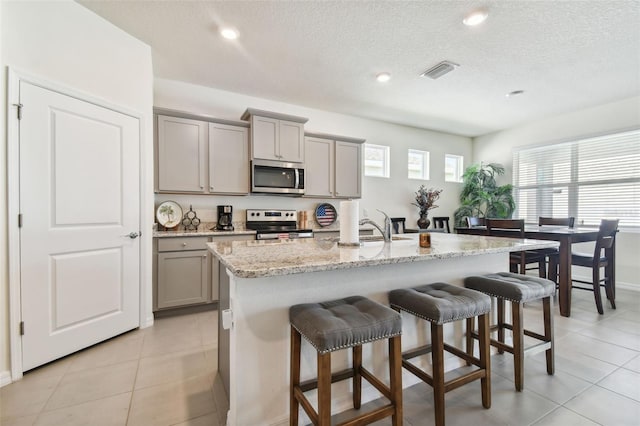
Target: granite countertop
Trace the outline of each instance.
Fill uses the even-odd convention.
[[[397,237],[401,239],[386,243],[379,241],[368,241],[357,247],[343,247],[338,245],[335,238],[326,238],[289,240],[235,241],[207,243],[209,249],[236,277],[247,278],[255,278],[311,272],[423,261],[487,254],[558,247],[559,243],[552,241],[504,238],[438,233],[432,233],[430,248],[421,248],[418,244],[419,234],[403,234]]]

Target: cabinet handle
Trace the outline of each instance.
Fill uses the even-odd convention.
[[[214,190],[214,187],[212,186],[210,186],[210,190]]]
[[[200,189],[203,190],[204,188],[204,186],[202,185],[200,185]]]
[[[186,247],[187,245],[187,243],[185,242],[181,244],[183,245],[181,246]]]

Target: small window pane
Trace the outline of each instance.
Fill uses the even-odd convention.
[[[390,150],[388,146],[365,144],[365,159],[364,163],[365,171],[365,176],[383,177],[388,178],[389,176],[389,154]]]
[[[409,149],[408,152],[408,178],[412,179],[429,180],[429,152],[417,150]]]
[[[445,154],[445,181],[452,182],[462,182],[463,166],[463,157],[457,155]]]

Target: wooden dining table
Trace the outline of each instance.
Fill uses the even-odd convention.
[[[560,243],[559,250],[559,272],[558,276],[559,292],[559,309],[562,316],[569,317],[571,313],[571,289],[572,285],[571,270],[571,261],[572,245],[576,243],[596,241],[598,236],[598,228],[572,228],[560,226],[547,226],[525,225],[525,237],[533,239],[558,241]],[[607,276],[611,277],[612,282],[615,283],[615,242],[611,249],[607,250],[606,256],[610,260],[606,272]],[[454,229],[458,234],[486,235],[486,226],[479,226],[477,227],[458,227]],[[500,230],[500,233],[507,237],[512,233],[519,233],[519,230]]]

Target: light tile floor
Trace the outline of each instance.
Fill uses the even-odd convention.
[[[27,373],[22,380],[0,389],[0,425],[5,426],[53,425],[58,426],[144,425],[217,426],[221,417],[215,405],[212,384],[217,365],[217,311],[210,311],[158,319],[152,328],[130,332]],[[572,317],[566,318],[555,315],[556,348],[556,375],[546,375],[544,352],[526,358],[525,390],[520,393],[514,391],[512,358],[508,355],[492,356],[492,409],[484,410],[481,405],[479,381],[446,394],[446,425],[538,425],[640,425],[640,292],[618,289],[616,311],[606,306],[604,315],[597,315],[592,293],[574,291]],[[434,424],[432,392],[427,385],[419,384],[404,390],[404,424],[410,426],[427,426]],[[542,332],[541,306],[533,303],[525,308],[525,326]],[[363,409],[383,403],[380,399],[364,405]],[[351,413],[335,415],[336,422]],[[375,424],[390,425],[390,418]]]

